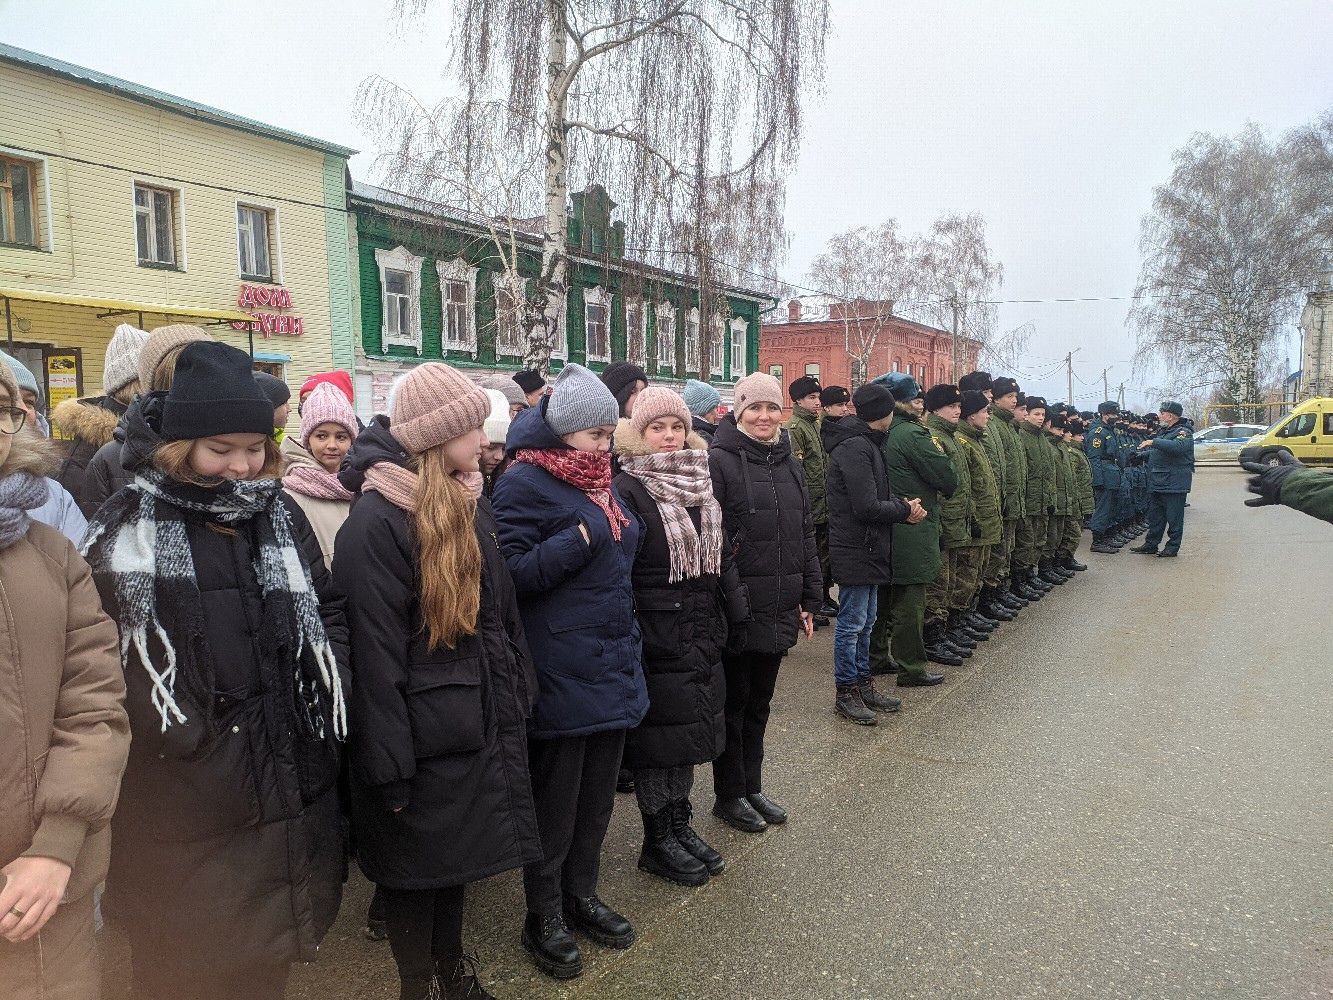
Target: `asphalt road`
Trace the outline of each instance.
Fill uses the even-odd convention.
[[[585,975],[563,986],[533,971],[518,943],[523,910],[518,873],[497,877],[471,892],[467,941],[483,961],[483,979],[499,998],[1253,998],[1333,998],[1333,687],[1330,683],[1330,595],[1333,591],[1333,527],[1284,509],[1248,510],[1238,469],[1205,469],[1197,476],[1181,559],[1167,561],[1131,554],[1084,557],[1093,567],[1008,624],[938,688],[907,690],[905,710],[874,729],[855,727],[832,714],[831,629],[802,644],[783,668],[771,727],[766,789],[794,813],[790,823],[757,836],[735,833],[712,818],[710,772],[701,767],[695,797],[699,831],[727,857],[727,872],[699,890],[676,888],[636,870],[639,824],[632,797],[620,795],[604,858],[602,895],[636,922],[640,941],[623,953],[585,944]],[[369,888],[357,878],[318,964],[298,970],[288,997],[324,1000],[397,997],[388,946],[359,936]]]

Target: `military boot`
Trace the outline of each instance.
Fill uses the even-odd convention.
[[[1034,566],[1028,568],[1026,581],[1029,586],[1034,589],[1040,591],[1043,595],[1047,594],[1054,589],[1055,585],[1047,581],[1040,575],[1038,567]]]
[[[1110,540],[1106,534],[1095,534],[1090,551],[1102,554],[1115,554],[1119,550],[1111,544]]]
[[[638,863],[640,869],[664,879],[685,886],[696,887],[705,884],[709,877],[708,870],[700,860],[688,851],[677,838],[673,829],[673,809],[668,806],[655,813],[642,813],[644,836],[641,853]]]
[[[998,601],[1015,612],[1020,611],[1030,603],[1027,599],[1019,595],[1014,588],[1014,582],[1010,579],[1005,581],[996,590],[996,596]]]
[[[902,703],[900,699],[878,692],[872,678],[866,678],[858,683],[859,692],[864,705],[874,711],[888,713],[896,712],[900,710]]]
[[[1064,569],[1074,573],[1082,572],[1088,569],[1087,565],[1077,560],[1074,555],[1071,553],[1064,556],[1060,561],[1059,566]]]
[[[961,612],[951,611],[946,622],[945,631],[947,637],[952,641],[962,640],[965,644],[970,642],[975,650],[977,643],[989,641],[989,633],[981,629],[971,627],[963,617]]]
[[[925,648],[927,659],[932,662],[950,666],[962,666],[963,658],[942,642],[942,630],[940,624],[930,624],[925,626],[923,634]],[[898,683],[902,686],[904,678],[909,674],[899,673]]]
[[[1055,572],[1052,568],[1049,560],[1044,559],[1039,562],[1038,569],[1038,574],[1040,578],[1048,583],[1056,586],[1062,585],[1066,582],[1066,578],[1061,574]]]
[[[878,716],[864,703],[859,687],[855,685],[840,685],[836,687],[835,712],[859,725],[870,726],[878,725]]]
[[[724,859],[718,852],[700,838],[691,826],[692,810],[691,802],[687,798],[671,803],[671,826],[673,834],[684,849],[702,863],[711,877],[721,873],[725,867]]]
[[[1000,602],[998,589],[993,587],[987,587],[982,590],[978,603],[978,610],[984,615],[990,619],[1003,622],[1014,620],[1017,612]]]

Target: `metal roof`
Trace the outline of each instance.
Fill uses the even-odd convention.
[[[202,121],[345,158],[359,151],[263,123],[57,59],[0,42],[0,61],[62,78]]]

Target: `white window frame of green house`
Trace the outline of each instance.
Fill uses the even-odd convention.
[[[237,201],[236,206],[238,270],[241,279],[269,282],[280,284],[282,280],[281,271],[278,210],[272,207]],[[262,245],[266,263],[266,270],[261,270],[258,265],[258,249]],[[256,232],[255,219],[262,219],[263,233]]]
[[[10,247],[38,250],[51,248],[51,224],[48,173],[45,157],[34,158],[0,147],[0,164],[4,169],[0,173],[0,244]],[[13,185],[14,168],[25,168],[28,186],[26,201],[28,234],[18,232]]]
[[[139,266],[154,268],[174,268],[182,271],[186,270],[186,236],[184,196],[182,189],[160,184],[136,180],[132,182],[136,259]],[[170,243],[170,258],[164,257],[159,243],[159,209],[163,203],[163,196],[169,214],[166,229]],[[147,205],[140,205],[140,191],[149,194]],[[147,220],[141,241],[139,225],[142,219]]]
[[[686,373],[692,372],[697,374],[700,370],[700,325],[699,321],[700,316],[698,307],[693,307],[686,311],[684,328],[685,344],[685,365]]]
[[[724,377],[725,354],[724,345],[726,324],[723,317],[719,316],[714,321],[709,345],[710,361],[710,378],[719,379]]]
[[[674,370],[676,359],[676,345],[677,341],[676,320],[677,310],[670,303],[663,302],[656,304],[656,347],[657,365],[659,372],[664,368]],[[665,355],[663,348],[667,348]]]
[[[733,380],[743,377],[747,374],[748,356],[748,321],[742,317],[732,318],[729,324],[730,340],[730,376]]]
[[[424,257],[412,255],[403,245],[392,250],[376,249],[374,253],[379,271],[382,306],[381,350],[386,353],[389,347],[404,347],[413,349],[419,357],[422,353],[422,332],[420,303],[421,269]],[[405,274],[406,291],[401,293],[389,291],[389,272]],[[406,320],[407,330],[402,329]]]
[[[498,357],[522,358],[526,352],[520,305],[526,294],[526,283],[519,279],[517,283],[511,282],[508,272],[493,272],[491,276],[493,294],[495,301],[495,352]],[[508,299],[507,304],[501,297],[503,293]]]
[[[585,357],[590,362],[610,363],[612,347],[611,322],[611,310],[615,295],[601,286],[583,289],[585,332]],[[594,317],[600,311],[600,341],[594,346],[594,326],[597,321]]]
[[[642,367],[646,367],[647,319],[647,310],[645,301],[640,298],[626,299],[625,308],[626,338],[626,360]]]
[[[446,261],[436,261],[436,269],[439,277],[442,317],[442,341],[444,349],[469,353],[475,355],[478,350],[476,323],[476,281],[478,269],[461,257]],[[461,293],[461,301],[453,296]]]

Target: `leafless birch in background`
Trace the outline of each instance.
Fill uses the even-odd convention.
[[[977,213],[943,215],[933,223],[930,231],[917,241],[914,248],[918,278],[915,309],[923,319],[951,332],[951,379],[956,382],[960,376],[958,352],[960,338],[970,338],[993,351],[1009,355],[1021,350],[1022,344],[1002,343],[997,334],[998,310],[995,300],[1004,278],[1003,264],[993,258],[987,239],[985,219]]]
[[[493,217],[530,217],[541,226],[542,262],[523,317],[528,343],[524,365],[546,371],[555,331],[564,314],[568,271],[567,238],[569,193],[596,180],[619,202],[634,260],[694,275],[701,288],[701,337],[713,336],[714,289],[768,270],[785,246],[783,219],[786,176],[799,150],[804,95],[822,83],[828,0],[451,0],[454,43],[448,70],[462,95],[427,109],[386,77],[371,78],[362,88],[360,109],[382,134],[387,182],[412,195],[462,207]],[[400,14],[422,17],[445,0],[400,0]],[[507,197],[500,199],[486,174],[499,170]],[[705,341],[698,352],[706,367],[709,352]],[[504,164],[492,162],[502,148]]]
[[[1155,362],[1163,364],[1171,383],[1180,390],[1216,386],[1215,400],[1228,403],[1259,403],[1267,369],[1272,369],[1282,326],[1293,321],[1320,268],[1324,248],[1333,247],[1333,111],[1314,124],[1295,129],[1274,143],[1254,124],[1232,137],[1197,133],[1174,156],[1175,167],[1169,181],[1155,189],[1152,212],[1143,219],[1140,245],[1144,258],[1130,320],[1137,333],[1137,369]]]

